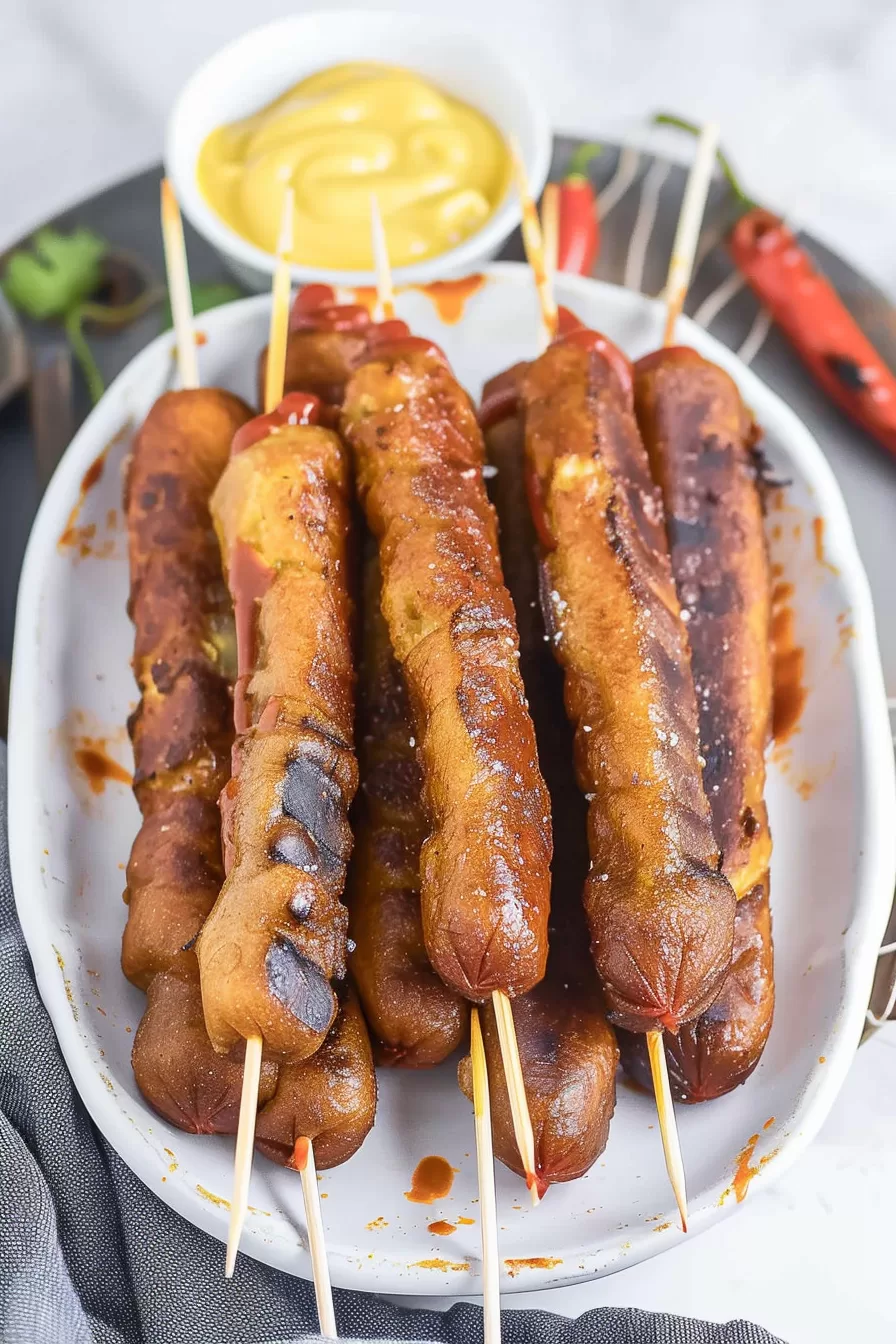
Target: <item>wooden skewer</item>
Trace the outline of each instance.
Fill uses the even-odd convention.
[[[708,123],[702,128],[697,144],[694,161],[688,179],[675,235],[665,291],[667,310],[663,346],[672,345],[677,319],[682,310],[690,282],[702,222],[715,163],[720,131],[718,123]]]
[[[474,1007],[471,1014],[471,1054],[473,1097],[480,1209],[483,1290],[484,1344],[501,1344],[500,1292],[496,1201],[488,1076],[478,1008]]]
[[[272,288],[272,304],[265,383],[264,410],[270,413],[283,398],[291,280],[290,259],[293,245],[294,191],[290,185],[285,190],[277,249],[277,259]]]
[[[541,206],[541,225],[545,267],[550,293],[554,295],[559,256],[560,188],[558,183],[548,183],[544,189]]]
[[[557,334],[558,316],[549,269],[546,263],[542,231],[536,207],[530,194],[524,166],[516,143],[511,139],[510,147],[513,171],[522,211],[521,229],[527,260],[533,272],[539,301],[542,328],[541,333],[541,347],[546,348]]]
[[[495,990],[492,997],[515,1137],[525,1175],[526,1183],[533,1205],[537,1207],[541,1198],[540,1186],[535,1168],[534,1138],[524,1081],[510,999],[503,991]]]
[[[703,126],[686,187],[672,251],[665,292],[667,308],[663,345],[667,347],[673,343],[676,324],[683,307],[691,277],[719,139],[719,125],[711,123]],[[686,1233],[688,1220],[685,1175],[670,1086],[662,1031],[647,1032],[647,1044],[666,1166],[680,1215],[682,1231]]]
[[[394,294],[392,278],[384,227],[376,193],[370,194],[372,248],[374,261],[379,312],[379,320],[390,321],[395,318]]]
[[[685,1175],[672,1100],[662,1030],[647,1032],[647,1045],[666,1166],[680,1215],[682,1231],[686,1233],[688,1220]]]
[[[509,997],[502,991],[493,991],[493,1000],[498,1027],[502,1058],[512,1113],[514,1130],[528,1187],[534,1204],[538,1204],[540,1195],[534,1160],[534,1138],[526,1095]],[[377,276],[378,305],[386,321],[394,316],[393,288],[387,247],[375,195],[371,192],[371,227]]]
[[[248,1195],[252,1164],[262,1053],[262,1038],[254,1035],[246,1040],[244,1068],[237,1136],[233,1186],[224,1275],[229,1279],[233,1274],[242,1230],[248,1207]]]
[[[247,1040],[234,1172],[234,1186],[227,1248],[226,1275],[232,1275],[248,1204],[248,1192],[251,1173],[262,1049],[262,1037],[254,1036]],[[278,258],[272,286],[272,306],[264,402],[265,413],[274,410],[283,398],[290,303],[290,256],[292,249],[294,205],[293,188],[287,187],[284,194],[283,212],[278,243]],[[301,1176],[313,1280],[321,1337],[335,1339],[337,1335],[313,1145],[309,1138],[301,1137],[295,1143],[293,1164]]]
[[[176,354],[181,383],[184,389],[199,388],[199,376],[191,297],[182,219],[174,190],[166,177],[161,183],[161,215],[163,242],[172,318],[176,341]]]
[[[298,1138],[294,1151],[293,1164],[301,1174],[314,1285],[321,1337],[338,1339],[326,1249],[316,1168],[311,1140],[306,1138]]]

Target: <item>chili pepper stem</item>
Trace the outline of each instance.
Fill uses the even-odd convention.
[[[757,203],[746,194],[729,158],[722,149],[718,147],[716,157],[723,174],[736,198],[745,211],[754,209]],[[682,130],[694,136],[700,136],[701,126],[673,114],[660,112],[654,115],[652,119],[653,124],[667,126]]]

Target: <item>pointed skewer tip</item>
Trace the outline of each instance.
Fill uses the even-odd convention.
[[[655,1030],[647,1032],[647,1044],[666,1167],[679,1213],[683,1233],[687,1233],[688,1216],[684,1168],[672,1099],[662,1031]]]
[[[510,999],[503,991],[495,990],[492,997],[514,1132],[527,1186],[534,1207],[539,1204],[541,1196],[541,1187],[535,1168],[534,1138],[525,1087]]]
[[[251,1174],[262,1052],[262,1038],[254,1035],[246,1040],[243,1077],[234,1166],[234,1177],[225,1265],[225,1277],[231,1277],[234,1270],[242,1231],[248,1207],[248,1193]]]
[[[470,1034],[470,1053],[472,1070],[474,1121],[480,1205],[482,1264],[484,1344],[501,1344],[500,1295],[500,1269],[490,1103],[488,1075],[478,1007],[474,1006],[471,1013]]]

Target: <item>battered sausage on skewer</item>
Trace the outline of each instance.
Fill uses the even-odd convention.
[[[364,558],[361,670],[359,692],[361,791],[353,819],[355,845],[348,881],[350,933],[355,946],[349,962],[374,1037],[380,1063],[420,1068],[441,1062],[459,1046],[466,1031],[467,1013],[463,999],[434,974],[425,949],[420,901],[420,849],[426,830],[421,793],[422,787],[406,690],[392,651],[380,606],[381,580],[375,545],[370,541]],[[302,290],[294,303],[286,364],[286,390],[311,389],[334,407],[340,407],[353,367],[364,353],[372,322],[365,308],[335,304],[331,290],[313,285]],[[265,380],[266,351],[260,363],[260,380]],[[392,328],[407,331],[402,323]]]
[[[271,1054],[298,1062],[320,1048],[332,1024],[337,1006],[331,982],[345,976],[347,911],[340,901],[351,844],[347,813],[358,782],[353,745],[354,682],[348,565],[350,485],[346,455],[336,434],[313,423],[317,400],[293,394],[272,414],[256,419],[234,443],[234,455],[212,498],[212,509],[236,610],[239,672],[234,705],[238,730],[233,777],[221,798],[227,879],[197,944],[207,1029],[215,1049],[226,1051],[241,1037],[260,1035]]]
[[[146,989],[155,974],[169,970],[195,935],[215,899],[221,878],[216,798],[229,776],[231,741],[230,686],[236,669],[233,623],[208,506],[209,497],[227,461],[234,432],[249,418],[250,410],[237,398],[215,388],[167,393],[157,400],[136,438],[125,490],[131,584],[128,610],[135,625],[134,672],[141,700],[129,723],[135,758],[134,789],[144,820],[128,864],[126,898],[129,908],[122,949],[123,972],[138,987]]]
[[[536,537],[527,506],[523,474],[523,447],[519,419],[512,413],[485,429],[487,457],[496,470],[488,488],[497,512],[504,570],[516,611],[521,650],[520,665],[537,735],[540,761],[551,795],[555,839],[549,957],[545,980],[514,1002],[514,1019],[535,1143],[535,1172],[543,1188],[553,1182],[573,1180],[587,1172],[605,1148],[615,1103],[615,1077],[619,1053],[612,1029],[608,1025],[589,948],[580,892],[588,867],[585,803],[576,785],[572,764],[572,733],[563,711],[561,674],[547,647],[540,609]],[[514,1171],[523,1174],[515,1138],[494,1015],[490,1005],[483,1010],[483,1033],[490,1077],[493,1142],[496,1155]],[[460,1062],[459,1081],[467,1096],[473,1098],[469,1057]],[[486,402],[497,385],[516,380],[513,370],[485,387]]]
[[[735,895],[720,871],[698,756],[697,713],[686,636],[673,586],[660,497],[650,478],[647,456],[634,419],[629,362],[602,336],[579,330],[554,343],[522,376],[522,397],[530,491],[543,548],[544,607],[555,653],[566,674],[566,709],[576,729],[576,773],[590,803],[588,817],[591,864],[584,895],[595,961],[604,986],[611,1021],[633,1030],[677,1029],[712,1004],[731,961]]]
[[[482,481],[483,444],[472,407],[437,351],[425,342],[407,338],[373,350],[348,385],[340,427],[355,454],[360,497],[371,529],[377,538],[383,579],[382,604],[394,652],[409,692],[424,783],[424,798],[431,831],[421,851],[424,934],[431,963],[441,978],[470,1000],[484,1000],[496,989],[515,995],[533,987],[543,977],[546,959],[551,846],[548,796],[538,768],[535,738],[518,667],[518,644],[512,604],[503,583],[494,518]]]
[[[469,1013],[464,999],[439,979],[429,963],[424,942],[420,897],[420,847],[427,832],[421,799],[422,783],[406,691],[392,651],[380,604],[381,577],[374,544],[370,538],[364,563],[362,656],[359,691],[361,722],[361,791],[353,825],[356,842],[349,873],[350,932],[355,945],[350,965],[382,1063],[414,1068],[439,1064],[466,1040]]]
[[[759,434],[730,376],[688,348],[670,348],[641,359],[635,367],[635,408],[653,474],[663,496],[674,579],[687,624],[697,696],[704,783],[725,872],[740,899],[764,881],[770,861],[771,841],[764,795],[765,753],[771,739],[772,699],[771,632],[771,583],[754,446]]]
[[[730,1092],[750,1076],[760,1059],[771,1029],[774,1006],[773,958],[768,888],[761,884],[736,904],[733,960],[715,1003],[699,1018],[682,1026],[677,1036],[665,1032],[664,1039],[672,1097],[677,1101],[695,1103],[710,1100]],[[620,1031],[619,1040],[623,1068],[647,1088],[652,1088],[650,1065],[643,1036]]]
[[[285,1166],[298,1166],[296,1144],[305,1139],[313,1142],[316,1168],[325,1169],[339,1165],[355,1153],[374,1124],[377,1096],[376,1079],[367,1027],[353,991],[347,988],[335,1020],[320,1050],[305,1060],[280,1066],[278,1087],[272,1099],[261,1107],[256,1123],[256,1146],[268,1157]]]
[[[771,1026],[774,1003],[773,958],[769,904],[770,835],[764,798],[765,752],[771,736],[772,690],[770,619],[770,578],[755,446],[757,431],[730,376],[688,348],[669,348],[640,360],[635,371],[636,410],[654,476],[663,493],[675,581],[688,624],[697,694],[704,782],[722,855],[722,866],[738,897],[732,965],[716,1001],[704,1016],[665,1040],[673,1095],[684,1101],[701,1101],[724,1094],[745,1080],[759,1061]],[[649,1063],[638,1039],[622,1040],[624,1065],[642,1080],[649,1077]]]
[[[224,1059],[213,1052],[203,1023],[196,957],[191,945],[223,881],[217,796],[228,777],[232,727],[230,684],[235,673],[235,645],[230,605],[208,508],[209,495],[226,464],[233,434],[249,418],[250,410],[237,398],[213,388],[166,393],[155,403],[136,438],[125,489],[131,583],[129,610],[135,625],[134,671],[142,698],[129,723],[135,755],[134,789],[143,817],[127,866],[128,919],[123,939],[122,962],[126,976],[147,992],[147,1007],[135,1036],[132,1058],[136,1082],[151,1105],[175,1125],[193,1132],[232,1132],[237,1125],[242,1067],[242,1047]],[[276,1068],[267,1062],[262,1069],[261,1096],[267,1100],[276,1083]]]

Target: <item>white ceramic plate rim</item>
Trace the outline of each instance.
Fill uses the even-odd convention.
[[[814,491],[850,605],[855,647],[863,655],[853,660],[860,747],[856,766],[867,806],[858,826],[860,855],[856,884],[859,893],[846,942],[839,1015],[818,1047],[827,1055],[826,1067],[810,1073],[775,1162],[755,1175],[757,1189],[785,1171],[819,1130],[848,1071],[863,1024],[877,954],[891,906],[896,872],[896,777],[870,591],[838,484],[816,441],[790,409],[727,349],[685,318],[679,335],[728,370],[767,427],[773,426]],[[85,471],[98,450],[120,428],[122,392],[140,378],[160,347],[170,345],[170,332],[159,337],[126,367],[73,440],[44,497],[27,549],[19,591],[10,712],[9,789],[10,855],[18,913],[34,961],[37,983],[79,1094],[101,1132],[119,1152],[122,1111],[95,1071],[74,1022],[54,954],[48,952],[52,934],[42,913],[33,847],[29,846],[41,800],[40,775],[46,764],[35,746],[32,728],[40,688],[35,674],[40,640],[39,617],[43,575]],[[538,1288],[573,1283],[634,1264],[672,1245],[647,1228],[631,1229],[628,1253],[609,1263],[607,1247],[580,1255],[578,1268],[549,1271],[539,1277]],[[475,1281],[452,1283],[408,1275],[408,1265],[384,1256],[379,1261],[376,1289],[389,1292],[454,1295],[475,1290]],[[192,1223],[223,1240],[228,1216],[187,1187],[167,1185],[164,1200]],[[156,1189],[156,1157],[146,1143],[127,1147],[126,1163],[152,1189]],[[297,1266],[278,1249],[248,1234],[244,1239],[245,1252],[294,1274]],[[558,285],[560,299],[575,306],[576,296],[616,287],[565,275]],[[221,317],[265,308],[269,296],[255,296],[202,316],[210,331]],[[489,267],[487,275],[506,284],[531,285],[529,269],[514,262]],[[333,1282],[348,1287],[363,1287],[351,1262],[332,1257]],[[700,1231],[738,1207],[729,1201],[722,1209],[698,1212],[691,1230]],[[535,1285],[525,1279],[502,1281],[502,1292],[522,1291]],[[657,302],[632,293],[630,302],[657,311]]]

